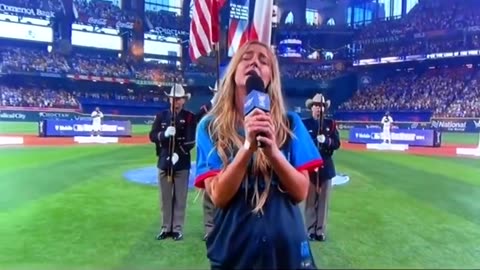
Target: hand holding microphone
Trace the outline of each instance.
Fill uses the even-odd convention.
[[[245,117],[244,123],[246,135],[246,139],[248,143],[248,150],[256,151],[257,147],[265,148],[269,148],[274,145],[275,139],[275,134],[273,124],[269,114],[264,112],[259,109],[255,109]]]
[[[246,85],[248,95],[246,96],[244,105],[245,127],[248,143],[255,143],[256,141],[258,147],[262,148],[266,146],[269,150],[276,144],[275,139],[275,133],[274,126],[269,114],[270,108],[270,98],[266,91],[264,84],[262,80],[255,71],[251,71],[247,80]],[[252,147],[252,149],[256,149],[256,147]]]

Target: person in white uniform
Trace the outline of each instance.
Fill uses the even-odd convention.
[[[101,129],[102,123],[103,114],[100,110],[99,107],[96,107],[94,111],[91,113],[92,123],[92,131],[91,136],[100,136]]]
[[[391,130],[393,122],[393,120],[389,112],[386,112],[381,121],[383,125],[383,143],[387,143],[391,144]]]

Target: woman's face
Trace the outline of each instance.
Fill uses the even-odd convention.
[[[266,47],[256,44],[252,44],[246,51],[242,56],[240,62],[237,67],[235,74],[235,83],[237,87],[245,87],[247,78],[248,77],[247,73],[253,70],[260,76],[266,88],[272,79],[272,68],[271,70],[272,60],[269,56],[270,55]]]

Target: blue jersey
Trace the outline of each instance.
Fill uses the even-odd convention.
[[[255,178],[248,176],[248,182],[244,181],[239,189],[226,208],[216,210],[214,222],[214,228],[206,242],[207,246],[207,255],[211,262],[212,268],[227,269],[265,268],[306,269],[312,269],[316,268],[310,249],[302,215],[298,206],[284,190],[278,177],[274,174],[272,178],[270,190],[266,203],[263,208],[263,214],[251,212],[254,207],[251,202],[254,191]],[[288,113],[291,128],[294,135],[281,149],[287,159],[299,171],[307,170],[311,171],[322,165],[322,159],[300,117],[294,113]],[[196,178],[195,185],[200,188],[204,188],[204,180],[218,174],[224,166],[215,148],[208,130],[209,118],[203,118],[197,127],[196,146],[197,144]],[[258,189],[261,194],[265,188],[263,179],[259,179]]]

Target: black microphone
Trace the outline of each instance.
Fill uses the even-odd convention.
[[[246,83],[247,94],[244,106],[244,116],[249,115],[254,109],[259,109],[265,112],[270,112],[270,98],[266,91],[265,86],[262,80],[259,76],[255,71],[251,71],[246,74],[249,75]],[[257,147],[263,147],[263,144],[261,142],[257,142]],[[265,134],[260,133],[259,136],[265,137]]]

